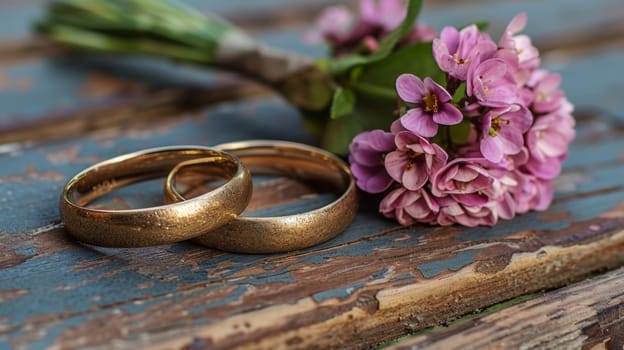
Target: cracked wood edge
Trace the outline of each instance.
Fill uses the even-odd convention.
[[[470,348],[522,348],[526,349],[543,348],[608,349],[623,348],[624,341],[624,268],[586,280],[489,314],[478,317],[466,323],[426,335],[422,335],[401,341],[385,350],[423,349],[421,348],[450,350]]]
[[[374,311],[358,303],[362,293],[355,293],[347,301],[353,306],[345,308],[338,299],[330,299],[318,304],[311,298],[304,298],[292,304],[274,306],[230,317],[214,324],[177,329],[143,339],[115,342],[114,346],[120,348],[181,349],[209,348],[213,349],[232,348],[276,349],[285,348],[359,348],[395,338],[408,331],[414,331],[446,322],[469,312],[524,294],[560,286],[598,270],[614,267],[624,263],[624,255],[620,253],[624,245],[624,229],[597,241],[586,244],[563,247],[551,246],[541,247],[538,252],[515,253],[509,264],[502,270],[491,274],[475,272],[476,264],[471,264],[452,274],[395,288],[379,289],[374,295]],[[298,321],[310,312],[315,312],[323,317],[304,324]],[[511,287],[494,294],[495,286],[503,282]],[[325,308],[328,312],[318,312]],[[536,253],[541,257],[536,259]]]

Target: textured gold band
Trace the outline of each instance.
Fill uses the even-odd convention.
[[[245,209],[250,200],[252,187],[250,174],[237,157],[213,148],[198,146],[173,146],[145,150],[116,157],[89,167],[72,178],[64,188],[60,201],[61,216],[67,231],[81,241],[96,245],[112,247],[138,247],[174,243],[192,238],[223,225],[235,218]],[[187,201],[155,207],[125,210],[105,210],[86,207],[88,203],[117,188],[140,181],[165,175],[179,162],[203,157],[213,170],[210,174],[229,181],[212,191]]]
[[[358,202],[356,188],[348,166],[341,160],[332,154],[318,148],[290,142],[257,140],[222,144],[214,147],[239,157],[243,163],[255,174],[285,174],[302,180],[319,182],[329,186],[340,196],[336,201],[315,210],[298,214],[275,217],[239,217],[225,225],[194,239],[198,243],[209,247],[231,252],[250,253],[272,253],[290,251],[309,247],[331,239],[344,230],[352,221],[356,215]],[[176,189],[175,184],[176,176],[187,171],[201,172],[201,167],[206,167],[206,161],[199,159],[179,163],[169,174],[166,181],[165,200],[177,202],[186,200]]]

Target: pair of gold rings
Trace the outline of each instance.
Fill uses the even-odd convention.
[[[354,219],[357,209],[357,195],[354,182],[348,167],[342,160],[330,153],[314,147],[291,142],[255,140],[222,144],[214,147],[192,146],[174,146],[149,149],[116,157],[89,167],[72,178],[63,189],[60,202],[61,217],[68,232],[79,240],[90,244],[111,247],[139,247],[168,244],[190,239],[205,246],[231,252],[250,253],[276,253],[306,248],[329,240],[344,230]],[[337,200],[322,207],[308,212],[276,217],[251,217],[239,216],[248,205],[252,194],[251,172],[255,174],[286,175],[308,182],[322,184],[338,195]],[[126,185],[166,175],[163,206],[122,210],[98,209],[87,205],[103,195]],[[187,199],[177,188],[177,178],[184,173],[198,174],[209,179],[221,179],[226,182],[212,190]]]

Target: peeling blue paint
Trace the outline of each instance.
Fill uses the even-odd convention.
[[[463,267],[472,264],[474,261],[474,257],[482,250],[478,249],[470,250],[458,252],[455,256],[449,259],[429,262],[418,265],[417,268],[422,274],[424,278],[431,278],[436,276],[445,271],[457,271]]]
[[[226,305],[233,305],[239,302],[241,298],[245,295],[249,288],[249,285],[240,285],[235,288],[227,297],[208,303],[202,305],[198,305],[191,308],[187,309],[189,313],[193,314],[197,314],[205,312],[213,308]],[[217,285],[216,288],[211,288],[201,291],[201,295],[202,294],[210,293],[211,291],[220,288]]]
[[[392,278],[392,281],[398,281],[406,279],[411,279],[416,277],[411,273],[405,273],[396,276]]]
[[[16,254],[28,256],[33,256],[37,254],[37,250],[32,244],[28,244],[21,247],[15,249],[14,251]]]
[[[312,296],[316,302],[321,303],[326,300],[332,298],[345,299],[349,297],[352,293],[364,287],[366,283],[357,283],[347,287],[342,287],[317,293]]]
[[[0,304],[0,315],[11,315],[9,322],[15,324],[24,322],[30,317],[41,314],[68,313],[76,313],[85,311],[96,305],[103,306],[147,296],[175,291],[175,284],[156,280],[140,274],[134,271],[123,271],[128,262],[120,261],[112,261],[84,270],[74,270],[75,266],[100,259],[100,255],[94,251],[83,249],[73,249],[59,252],[49,256],[35,257],[15,267],[0,270],[0,284],[2,289],[23,289],[29,292],[13,302]],[[138,290],[134,288],[125,288],[121,286],[134,286],[146,282],[154,282],[154,287],[147,290]],[[97,278],[98,275],[118,271],[122,271],[106,278]],[[69,289],[51,289],[52,285]],[[99,300],[92,300],[97,296]]]
[[[385,274],[389,271],[388,268],[384,268],[374,273],[370,276],[369,281],[372,281],[385,278]]]
[[[293,283],[298,282],[294,279],[289,271],[287,266],[286,266],[276,271],[271,271],[271,272],[253,275],[246,279],[246,282],[253,285],[264,285],[272,283]]]

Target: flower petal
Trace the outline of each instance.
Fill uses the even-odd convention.
[[[403,126],[410,131],[418,135],[425,137],[430,137],[435,136],[438,130],[438,126],[432,119],[432,118],[421,109],[417,107],[410,110],[404,115],[400,119]]]
[[[482,206],[488,203],[489,199],[487,196],[476,194],[478,193],[469,193],[465,194],[452,194],[452,197],[459,202],[468,206],[475,207]]]
[[[367,192],[372,193],[379,193],[383,192],[389,188],[393,182],[392,180],[385,171],[381,170],[376,174],[366,179],[363,189]]]
[[[410,169],[403,172],[402,183],[408,190],[416,191],[424,186],[428,179],[426,168],[424,162],[415,162]]]
[[[361,165],[369,167],[373,167],[381,165],[382,155],[381,153],[367,150],[356,149],[352,147],[350,150],[350,164],[357,163]]]
[[[403,174],[406,168],[408,162],[408,158],[404,152],[395,151],[387,154],[384,162],[386,170],[390,177],[399,182],[402,182]]]
[[[370,167],[362,166],[359,164],[355,163],[351,165],[351,170],[359,188],[366,192],[373,193],[379,193],[385,191],[393,182],[392,178],[388,175],[383,167]]]
[[[375,0],[360,0],[359,6],[360,10],[360,15],[362,19],[366,22],[371,23],[375,23],[379,15],[377,6]]]
[[[382,130],[377,129],[369,132],[367,136],[367,140],[373,149],[381,152],[388,152],[394,149],[395,145],[394,144],[394,136],[392,133],[386,132]]]
[[[526,13],[522,12],[517,15],[511,20],[506,29],[506,33],[513,35],[514,34],[518,33],[523,30],[526,26],[527,22],[527,17]]]
[[[470,167],[465,166],[463,167],[458,167],[455,175],[452,179],[462,182],[467,183],[474,180],[475,179],[479,176],[479,173]]]
[[[444,125],[455,125],[459,123],[463,120],[463,116],[460,110],[453,105],[449,103],[442,104],[439,112],[433,114],[433,119],[436,123]]]
[[[459,31],[455,28],[451,26],[447,26],[442,29],[440,36],[440,40],[444,45],[447,49],[447,53],[455,53],[458,48],[460,39],[460,35]]]
[[[493,137],[487,136],[481,140],[480,144],[480,148],[481,152],[486,159],[492,162],[496,163],[500,162],[503,158],[504,154],[503,149],[500,138],[497,136]]]
[[[401,74],[396,81],[396,89],[399,96],[403,101],[411,103],[422,103],[422,99],[425,93],[424,83],[416,76],[412,74]]]
[[[424,86],[426,92],[434,94],[438,99],[439,102],[446,102],[450,101],[452,97],[448,91],[443,87],[434,81],[430,77],[426,77],[423,82]]]

